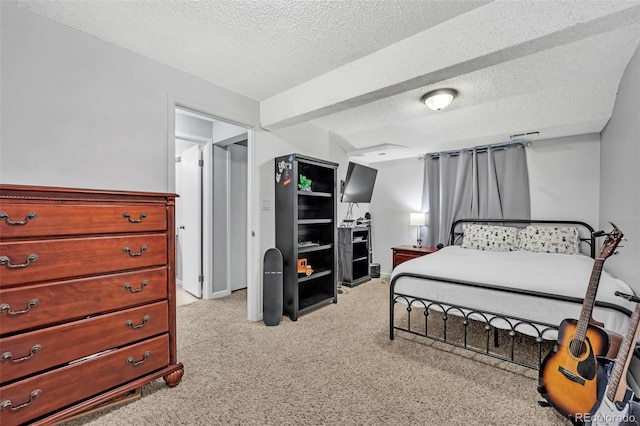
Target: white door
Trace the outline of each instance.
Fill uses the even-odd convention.
[[[183,289],[197,297],[202,297],[202,285],[200,279],[202,272],[202,237],[201,224],[202,210],[201,193],[202,183],[201,168],[199,164],[201,147],[197,145],[183,151],[181,155],[182,171],[182,190],[180,196],[182,207],[182,222],[179,226],[179,233],[181,237],[182,259],[182,277]]]

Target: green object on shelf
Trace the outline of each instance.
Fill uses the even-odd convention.
[[[312,181],[303,175],[301,174],[299,177],[299,185],[298,183],[299,190],[307,191],[311,191],[311,187]]]

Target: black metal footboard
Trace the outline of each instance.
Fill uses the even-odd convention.
[[[459,281],[412,273],[399,273],[390,281],[390,340],[394,339],[395,329],[419,336],[449,344],[454,346],[533,369],[539,369],[541,363],[548,350],[542,351],[545,345],[552,347],[556,337],[557,325],[480,310],[476,308],[458,305],[449,301],[432,300],[395,292],[395,286],[399,278],[408,277],[445,282],[453,284],[505,293],[524,295],[532,297],[550,299],[582,305],[584,299],[548,293],[463,281]],[[518,342],[533,345],[536,353],[533,360],[523,361],[515,357]],[[469,345],[469,330],[472,322],[476,331],[481,328],[484,332],[482,347]],[[402,326],[395,324],[395,305],[399,302],[406,304],[406,323]],[[451,318],[458,318],[461,323],[462,331],[454,341],[448,337]],[[595,306],[618,311],[630,318],[631,312],[624,307],[606,302],[596,301]],[[434,313],[441,315],[442,324],[438,327],[439,335],[430,334],[429,317],[433,318]],[[501,332],[508,340],[508,345],[499,352],[495,350],[500,344],[498,336]],[[417,309],[424,310],[419,318],[412,318],[412,312]],[[411,324],[420,323],[421,330],[417,331]],[[493,331],[493,348],[490,337]]]

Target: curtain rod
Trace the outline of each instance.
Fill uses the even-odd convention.
[[[439,158],[442,155],[452,156],[456,156],[465,151],[470,152],[485,152],[489,150],[489,149],[494,150],[506,149],[508,146],[517,145],[523,147],[527,147],[532,145],[531,141],[512,141],[508,142],[495,144],[482,146],[478,146],[470,148],[464,148],[455,150],[445,151],[434,153],[428,153],[422,156],[419,156],[418,159],[425,159],[428,155],[433,159]]]

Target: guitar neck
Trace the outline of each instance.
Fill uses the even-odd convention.
[[[576,332],[575,339],[581,342],[584,341],[589,323],[590,322],[594,306],[599,283],[604,263],[604,259],[596,258],[594,264],[589,282],[589,285],[583,303],[581,313],[576,328]]]
[[[616,360],[609,379],[606,396],[609,400],[614,402],[623,400],[627,389],[626,374],[632,357],[630,355],[640,333],[640,304],[638,304],[631,317],[629,327],[625,335],[617,356]]]

